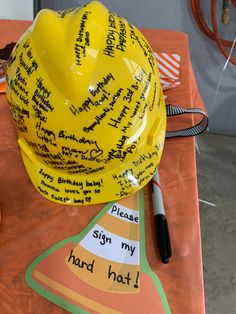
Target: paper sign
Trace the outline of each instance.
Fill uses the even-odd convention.
[[[66,239],[57,244],[44,253],[31,264],[26,273],[26,280],[32,289],[64,309],[74,313],[141,313],[166,313],[171,313],[163,290],[157,277],[151,270],[146,260],[145,249],[143,203],[143,194],[140,192],[116,203],[109,203],[80,234]]]

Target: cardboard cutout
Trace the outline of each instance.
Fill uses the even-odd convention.
[[[34,290],[59,306],[73,313],[139,313],[168,314],[170,310],[162,287],[156,275],[150,268],[146,258],[145,248],[143,192],[139,192],[125,199],[115,202],[108,203],[103,209],[80,234],[67,238],[55,245],[40,256],[31,264],[26,273],[26,281]]]

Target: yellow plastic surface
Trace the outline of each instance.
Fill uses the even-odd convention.
[[[124,19],[109,11],[99,1],[94,1],[83,7],[56,12],[47,9],[40,11],[33,24],[20,39],[13,51],[7,73],[7,96],[13,118],[17,126],[22,157],[29,176],[36,189],[45,197],[55,202],[78,205],[100,203],[123,198],[142,188],[152,177],[160,160],[164,143],[166,124],[166,112],[156,62],[151,48],[141,33]]]

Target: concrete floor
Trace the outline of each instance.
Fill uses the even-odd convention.
[[[197,141],[200,152],[197,156],[198,182],[199,188],[199,198],[215,204],[215,207],[200,202],[201,229],[202,239],[204,279],[205,291],[206,314],[236,314],[236,137],[225,136],[206,133],[198,137]]]

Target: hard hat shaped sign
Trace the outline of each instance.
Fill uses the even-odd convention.
[[[49,10],[41,10],[32,26],[25,32],[13,50],[7,70],[7,96],[12,116],[18,129],[19,143],[25,167],[34,186],[43,196],[58,203],[75,204],[89,204],[107,202],[125,197],[141,189],[152,177],[160,160],[165,138],[166,120],[166,112],[157,67],[153,53],[147,41],[141,33],[124,19],[109,11],[100,2],[92,1],[84,7],[56,12]]]

